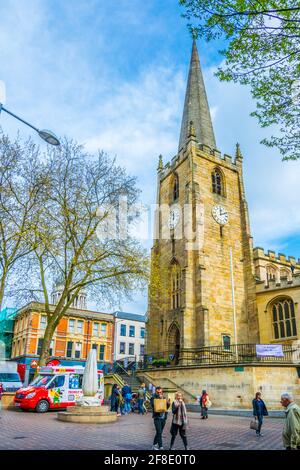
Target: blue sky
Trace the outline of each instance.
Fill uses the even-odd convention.
[[[0,0],[0,79],[6,83],[6,104],[8,108],[41,128],[49,128],[59,135],[67,135],[85,144],[90,151],[103,149],[112,155],[132,173],[138,177],[139,186],[143,189],[142,198],[145,203],[155,203],[157,158],[161,152],[166,162],[176,154],[192,40],[187,32],[186,21],[181,17],[182,9],[175,0],[25,0]],[[224,153],[234,154],[236,141],[240,142],[244,157],[244,174],[254,245],[300,258],[300,229],[299,192],[300,162],[282,162],[276,149],[268,149],[258,143],[270,130],[261,130],[255,119],[248,116],[255,106],[247,89],[238,85],[219,82],[214,73],[222,59],[217,51],[219,45],[198,41],[198,48],[204,73],[218,147]],[[15,135],[19,127],[22,135],[27,136],[30,131],[3,113],[0,122],[5,132]],[[116,309],[144,313],[146,306],[146,292],[144,297],[139,296],[131,303],[116,305]]]

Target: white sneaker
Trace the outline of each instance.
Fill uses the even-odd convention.
[[[153,444],[151,450],[159,450],[159,448],[157,444],[154,445]]]
[[[160,447],[159,450],[164,450],[164,448],[162,447]]]

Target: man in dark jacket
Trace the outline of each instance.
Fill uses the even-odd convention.
[[[152,450],[163,450],[162,439],[162,434],[166,423],[168,412],[166,411],[162,412],[155,412],[155,399],[164,399],[162,388],[159,386],[157,386],[155,392],[150,401],[150,403],[153,412],[152,415],[156,432],[153,443]],[[170,405],[170,399],[168,399],[166,403],[167,403],[167,410],[169,409]]]

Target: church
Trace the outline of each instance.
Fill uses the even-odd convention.
[[[207,367],[207,361],[200,361],[209,355],[211,366],[215,367],[210,351],[225,352],[237,352],[237,362],[241,363],[239,352],[248,345],[251,350],[258,344],[279,344],[288,349],[299,338],[300,326],[300,260],[260,248],[253,248],[243,177],[243,153],[238,143],[234,157],[223,155],[217,147],[197,46],[194,39],[192,49],[177,155],[165,165],[160,155],[157,171],[157,207],[155,233],[151,257],[151,276],[149,291],[146,350],[151,359],[162,358],[168,361],[169,368],[165,370],[165,375],[179,385],[174,378],[183,375],[182,366]],[[295,365],[287,381],[300,385]],[[185,381],[192,383],[192,373],[185,376]],[[224,381],[219,375],[215,385]],[[285,381],[285,371],[279,380]]]

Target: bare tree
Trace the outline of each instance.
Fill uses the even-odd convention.
[[[111,300],[117,296],[123,295],[128,296],[138,288],[143,287],[148,275],[148,257],[137,241],[133,237],[99,236],[100,229],[104,228],[112,212],[117,211],[120,197],[126,197],[129,209],[137,202],[138,194],[135,178],[131,177],[111,159],[101,151],[94,157],[86,153],[83,147],[72,141],[65,139],[59,148],[53,149],[48,148],[44,170],[47,175],[48,180],[43,189],[43,204],[36,217],[35,231],[28,239],[28,244],[34,251],[36,259],[36,268],[39,274],[39,290],[43,298],[47,321],[39,363],[44,366],[49,355],[50,343],[58,323],[83,288],[93,295],[95,300]],[[58,281],[62,285],[62,291],[58,303],[52,306],[50,297],[53,284]],[[121,224],[121,219],[117,216],[116,225]]]
[[[0,130],[0,310],[1,310],[8,282],[13,277],[13,273],[16,269],[21,270],[22,263],[33,249],[25,241],[32,227],[34,214],[36,213],[42,188],[44,184],[44,178],[40,170],[38,159],[39,148],[30,140],[22,144],[19,139],[12,141]]]

